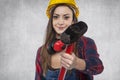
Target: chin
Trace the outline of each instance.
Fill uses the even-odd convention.
[[[56,34],[61,35],[63,33],[58,33]]]
[[[57,34],[61,35],[63,32],[57,32]]]

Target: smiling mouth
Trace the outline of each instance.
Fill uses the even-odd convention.
[[[66,28],[64,27],[58,27],[58,29],[62,30]]]

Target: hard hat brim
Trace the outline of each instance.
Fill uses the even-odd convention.
[[[48,16],[48,18],[50,18],[51,10],[55,6],[59,4],[53,4],[48,6],[48,8],[47,7],[46,14]],[[72,4],[65,3],[68,5],[72,6],[72,8],[74,9],[75,12],[75,15],[77,17],[79,16],[79,9],[78,6],[76,6]],[[59,3],[60,4],[60,3]],[[62,3],[61,4],[62,4]]]

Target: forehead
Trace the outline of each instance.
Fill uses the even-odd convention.
[[[72,14],[72,10],[67,6],[59,6],[57,7],[56,7],[55,11],[54,9],[54,14]]]

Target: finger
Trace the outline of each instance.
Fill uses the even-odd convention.
[[[74,60],[73,59],[72,55],[68,54],[64,53],[66,54],[61,54],[62,57],[70,60]]]
[[[62,66],[68,70],[72,69],[70,68],[72,67],[68,64],[66,64],[63,60],[61,63],[61,67]]]
[[[65,64],[72,65],[73,61],[64,57],[61,57],[61,61],[65,63]]]

